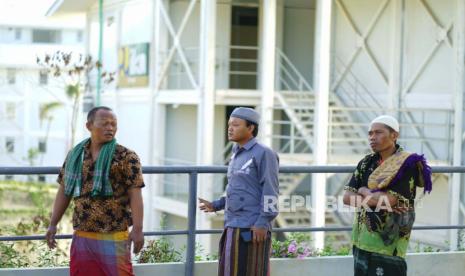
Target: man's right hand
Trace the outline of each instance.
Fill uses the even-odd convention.
[[[55,237],[57,230],[56,226],[49,226],[47,231],[46,234],[46,241],[49,248],[52,249],[56,248],[57,244]]]
[[[205,212],[215,212],[215,210],[212,203],[204,199],[200,198],[198,198],[199,200],[200,206],[199,204],[199,209]]]

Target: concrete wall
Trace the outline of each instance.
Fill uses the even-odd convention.
[[[341,257],[335,256],[333,257],[328,257],[308,258],[303,260],[295,259],[272,259],[271,264],[271,275],[323,275],[328,276],[353,275],[353,260],[351,256],[347,256]],[[449,275],[462,275],[465,268],[465,264],[463,260],[465,257],[465,252],[455,252],[447,253],[433,253],[411,254],[407,256],[408,276],[426,276]],[[136,275],[184,275],[184,264],[180,263],[169,263],[165,264],[143,264],[134,266],[134,271]],[[69,271],[68,268],[64,268],[50,269],[44,268],[42,269],[0,269],[0,276],[43,276],[52,274],[56,276],[68,275]],[[197,262],[195,266],[195,275],[216,275],[217,267],[217,262]]]

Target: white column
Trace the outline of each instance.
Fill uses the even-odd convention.
[[[276,48],[278,48],[284,52],[284,19],[285,15],[284,0],[278,0],[277,8],[276,21],[277,22],[276,29]],[[277,60],[275,62],[275,74],[274,78],[275,84],[274,90],[281,90],[280,78],[279,74],[281,73],[280,70],[279,63],[280,65],[280,57],[276,54],[275,56]]]
[[[456,17],[456,21],[454,25],[455,33],[456,37],[454,45],[454,49],[456,58],[455,83],[455,91],[454,102],[455,106],[454,121],[454,133],[453,156],[453,166],[459,166],[463,163],[461,158],[462,148],[463,118],[463,102],[464,98],[463,94],[465,90],[465,48],[465,0],[457,0]],[[452,175],[452,180],[449,185],[449,223],[456,226],[459,222],[459,208],[460,196],[461,176],[458,172]],[[458,242],[458,230],[450,230],[450,250],[457,250]]]
[[[114,16],[116,20],[116,49],[118,49],[118,52],[121,47],[122,31],[122,14],[120,13],[115,13]],[[118,90],[119,88],[115,85],[113,92],[114,105],[116,114],[120,114],[120,110],[122,106],[121,102],[123,102],[121,95]],[[152,19],[154,16],[154,10],[152,6]],[[151,51],[153,47],[149,45],[149,51]],[[153,53],[149,53],[149,58],[151,58]],[[154,70],[149,68],[149,72],[150,72]],[[149,67],[151,63],[152,64],[153,63],[149,62]],[[147,96],[150,97],[150,95]],[[149,79],[150,81],[150,76]]]
[[[403,29],[403,0],[393,0],[392,3],[393,14],[392,29],[391,64],[389,76],[389,91],[390,99],[389,108],[394,110],[400,108],[401,97],[402,79],[402,59]],[[394,113],[396,114],[392,114],[400,119],[398,113]]]
[[[272,135],[273,127],[272,123],[273,119],[274,95],[275,89],[275,52],[276,43],[277,7],[277,0],[261,0],[262,11],[261,28],[262,38],[260,50],[260,69],[259,82],[262,95],[261,102],[261,120],[260,124],[261,140],[264,144],[271,147],[272,143]]]
[[[165,132],[165,120],[166,110],[165,105],[157,103],[157,97],[159,90],[157,86],[160,72],[160,65],[162,61],[161,51],[166,50],[167,46],[166,28],[161,27],[163,25],[160,8],[164,1],[162,0],[153,0],[153,29],[151,46],[150,53],[151,51],[150,68],[150,86],[151,90],[150,99],[150,114],[149,137],[149,143],[148,147],[149,155],[148,165],[163,165],[162,159],[165,154],[164,150],[165,142],[164,136]],[[144,216],[144,228],[148,230],[160,229],[161,216],[163,214],[153,205],[154,197],[163,195],[163,183],[164,175],[155,175],[145,176],[148,181],[146,196],[144,199],[144,204],[147,215]]]
[[[216,21],[216,1],[206,0],[201,0],[200,46],[199,81],[199,94],[200,98],[199,102],[197,115],[198,119],[197,146],[197,163],[200,165],[213,165],[214,125],[215,101],[214,103],[215,91],[215,63]],[[213,175],[199,175],[198,197],[199,196],[209,200],[213,199]],[[201,229],[210,229],[212,224],[209,215],[202,213],[198,216],[197,226]],[[207,251],[211,251],[211,237],[208,235],[199,235],[199,242],[204,246]]]
[[[330,65],[331,17],[332,1],[322,0],[317,0],[317,6],[316,19],[315,42],[314,84],[316,101],[314,121],[314,132],[313,155],[315,165],[327,165],[328,124],[330,83]],[[324,227],[325,223],[326,187],[326,174],[313,174],[311,191],[312,201],[312,209],[311,222],[313,227]],[[321,249],[324,247],[324,232],[315,232],[314,237],[314,247]]]
[[[146,200],[144,197],[144,203],[146,207],[146,220],[145,229],[148,231],[158,229],[160,229],[162,216],[162,212],[158,210],[154,203],[155,202],[154,197],[161,196],[164,194],[164,189],[163,182],[165,175],[161,174],[152,174],[149,178],[149,185],[147,185],[148,190]],[[157,130],[152,141],[151,139],[149,143],[154,145],[153,150],[154,162],[150,165],[163,165],[161,158],[165,156],[165,141],[166,119],[166,106],[155,101],[154,104],[154,124]]]

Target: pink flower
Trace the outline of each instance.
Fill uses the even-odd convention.
[[[293,241],[289,244],[288,249],[288,253],[292,254],[296,253],[297,249],[297,247],[295,241]]]

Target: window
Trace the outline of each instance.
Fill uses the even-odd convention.
[[[21,40],[22,34],[22,30],[20,28],[16,28],[15,31],[15,40]]]
[[[38,149],[40,153],[46,153],[47,149],[47,144],[45,140],[46,139],[40,139],[38,143]]]
[[[16,104],[13,102],[9,102],[5,103],[5,116],[7,120],[14,120],[16,117]]]
[[[77,31],[76,36],[78,44],[79,43],[83,42],[83,32],[81,31]]]
[[[14,153],[15,147],[15,142],[13,137],[7,137],[5,141],[5,148],[7,153]]]
[[[42,85],[47,85],[48,83],[48,73],[44,71],[40,71],[39,74],[39,84]]]
[[[61,41],[61,31],[57,30],[37,29],[33,29],[32,32],[32,42],[35,43],[60,43]]]
[[[16,82],[16,70],[13,68],[7,68],[7,80],[8,84],[15,84]]]

